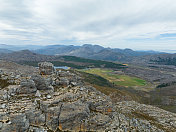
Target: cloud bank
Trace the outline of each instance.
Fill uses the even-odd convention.
[[[168,49],[176,49],[176,1],[174,0],[99,0],[0,0],[0,43],[13,44],[40,44],[44,45],[49,44],[74,44],[78,45],[88,43],[99,44],[106,47],[130,48],[137,49],[153,49],[157,50]]]

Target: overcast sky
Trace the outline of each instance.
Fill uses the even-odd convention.
[[[121,48],[130,48],[140,50],[150,50],[148,49],[160,50],[167,49],[176,50],[176,0],[0,0],[0,43],[11,44],[45,45],[52,44],[70,44],[81,45],[85,43],[98,44],[106,47]]]

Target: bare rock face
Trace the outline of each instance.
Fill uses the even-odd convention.
[[[54,73],[54,65],[52,63],[48,62],[42,62],[38,64],[40,73],[42,75],[52,75],[50,74]]]
[[[47,84],[46,80],[39,75],[35,75],[30,78],[34,81],[34,82],[37,89],[38,90],[46,90],[49,85]]]
[[[66,103],[61,107],[61,111],[60,115],[59,120],[60,125],[62,125],[62,129],[67,130],[67,129],[69,130],[75,130],[80,124],[81,126],[81,122],[85,119],[89,117],[90,111],[87,104],[83,104],[82,102],[76,102],[74,103]],[[67,125],[68,126],[71,128],[68,129]]]
[[[94,87],[86,85],[82,82],[80,77],[75,73],[63,71],[57,71],[53,73],[51,64],[49,72],[45,68],[44,70],[47,74],[49,73],[52,75],[42,76],[37,74],[28,76],[23,76],[18,74],[14,75],[10,74],[1,73],[0,79],[5,79],[9,80],[17,78],[20,82],[18,85],[16,84],[5,86],[0,88],[0,132],[31,132],[62,131],[100,131],[102,132],[107,131],[111,132],[132,131],[148,131],[165,132],[163,131],[176,132],[176,114],[162,110],[156,107],[151,106],[138,103],[134,101],[129,101],[119,102],[113,103],[110,97],[98,91]]]
[[[3,123],[3,126],[1,130],[3,132],[14,132],[12,131],[17,132],[23,132],[28,130],[30,124],[29,123],[29,119],[27,119],[25,114],[21,114],[19,115],[15,115],[11,116],[8,118],[7,119],[6,123]]]
[[[32,125],[36,125],[34,126],[38,125],[36,126],[41,126],[45,124],[45,116],[41,111],[31,110],[29,111],[28,111],[25,113],[28,119],[29,119],[29,123]]]
[[[38,90],[37,89],[35,85],[35,82],[33,80],[29,79],[24,79],[26,80],[22,80],[20,84],[20,87],[18,92],[22,94],[27,94],[34,93]]]

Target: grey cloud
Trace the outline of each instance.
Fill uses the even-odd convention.
[[[135,42],[130,42],[129,39],[140,39],[141,43],[145,44],[150,43],[156,47],[158,47],[158,43],[162,42],[162,38],[156,37],[164,33],[176,33],[176,4],[175,0],[128,0],[66,0],[12,0],[0,0],[1,3],[0,8],[0,43],[3,42],[17,44],[15,43],[26,44],[45,44],[68,43],[96,43],[101,44],[105,46],[120,47],[137,47],[142,46]],[[151,41],[146,42],[145,39],[149,37]],[[169,45],[173,45],[173,43]]]

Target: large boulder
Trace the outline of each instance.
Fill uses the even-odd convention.
[[[50,83],[45,80],[42,76],[38,75],[34,75],[33,77],[32,75],[32,80],[33,80],[38,91],[39,90],[47,90]]]
[[[53,106],[49,106],[46,113],[46,123],[49,129],[55,131],[58,127],[59,125],[59,129],[64,130],[62,131],[72,130],[76,130],[80,127],[81,123],[89,117],[90,111],[87,104],[84,104],[80,102],[69,103],[59,103],[58,101],[58,104],[56,103],[57,106],[53,107],[54,105]]]
[[[26,94],[35,93],[37,90],[35,83],[32,79],[26,79],[22,80],[20,84],[20,89],[19,87],[18,92],[22,94]]]
[[[29,122],[29,120],[27,119],[25,114],[20,114],[18,115],[13,115],[13,116],[9,118],[9,120],[4,123],[3,122],[3,126],[1,130],[3,132],[26,132],[28,129],[30,125]]]
[[[38,64],[40,73],[42,75],[50,75],[54,73],[54,65],[52,63],[48,62],[42,62]]]
[[[59,119],[59,123],[61,123],[58,125],[62,126],[62,129],[65,130],[75,130],[80,127],[81,123],[89,116],[90,111],[87,104],[84,104],[80,102],[76,102],[74,103],[65,103],[62,108],[61,111]]]
[[[68,86],[70,83],[69,79],[65,77],[61,77],[59,81],[59,85],[66,86]]]
[[[27,119],[29,119],[29,121],[30,125],[37,126],[43,126],[45,123],[45,114],[40,111],[32,110],[26,112]]]
[[[10,85],[6,88],[8,89],[8,93],[10,96],[14,96],[16,93],[18,88],[19,90],[20,86],[21,85]]]
[[[90,118],[91,128],[92,129],[97,130],[95,129],[100,129],[106,126],[111,120],[111,118],[107,115],[99,113],[97,113],[92,117]]]

